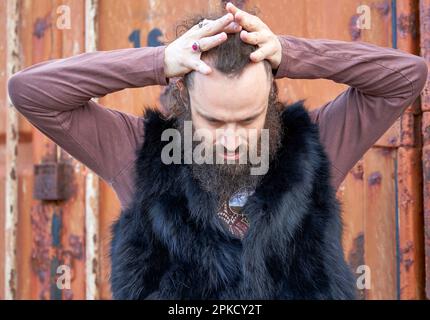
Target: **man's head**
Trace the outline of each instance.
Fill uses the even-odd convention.
[[[216,138],[215,143],[220,143],[224,148],[226,158],[233,158],[238,149],[240,143],[248,144],[248,139],[241,135],[246,134],[246,130],[251,128],[260,131],[264,126],[273,78],[270,65],[267,61],[255,63],[250,62],[249,55],[255,48],[241,41],[238,34],[229,35],[228,40],[219,46],[202,54],[202,60],[212,68],[213,72],[206,75],[194,71],[185,76],[185,83],[189,96],[189,103],[193,124],[195,129],[203,128],[211,130]],[[216,135],[215,128],[220,134]]]
[[[277,98],[277,88],[273,78],[272,70],[268,61],[252,62],[248,57],[257,47],[243,42],[238,33],[228,35],[228,39],[220,45],[208,51],[202,53],[201,59],[213,69],[212,73],[205,75],[194,71],[189,73],[176,82],[172,82],[168,91],[167,107],[178,120],[179,127],[184,134],[184,121],[191,120],[193,129],[197,136],[203,138],[204,143],[209,143],[213,145],[213,156],[217,159],[215,164],[193,164],[192,168],[195,176],[201,183],[205,189],[214,191],[224,198],[236,189],[246,185],[255,186],[262,176],[250,174],[251,165],[250,161],[251,153],[261,155],[262,150],[261,141],[269,144],[269,156],[274,154],[279,142],[280,122]],[[200,21],[201,17],[189,21],[183,26],[186,31]],[[267,129],[269,141],[262,141],[261,136],[262,129]],[[212,140],[207,139],[198,133],[210,133]],[[251,141],[255,137],[259,141]],[[247,161],[243,163],[244,156]],[[193,147],[197,142],[193,141]]]

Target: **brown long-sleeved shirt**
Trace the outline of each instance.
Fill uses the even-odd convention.
[[[86,53],[64,59],[56,59],[36,64],[17,73],[8,82],[9,95],[14,106],[36,127],[74,157],[86,165],[114,188],[123,207],[129,203],[132,195],[135,151],[143,142],[143,118],[105,107],[90,99],[123,89],[153,85],[166,85],[168,80],[164,77],[164,46],[123,49]],[[396,49],[381,47],[363,42],[351,42],[323,39],[308,39],[291,36],[279,36],[282,46],[282,61],[276,73],[276,78],[283,77],[309,79],[325,78],[350,86],[333,100],[310,112],[313,121],[318,124],[321,138],[332,164],[332,184],[337,189],[349,170],[419,95],[425,84],[428,74],[428,68],[423,58]]]

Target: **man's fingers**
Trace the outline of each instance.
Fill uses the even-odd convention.
[[[198,59],[194,59],[193,61],[192,59],[191,65],[188,67],[194,70],[203,74],[207,74],[211,73],[212,69],[205,63],[202,60]]]
[[[200,49],[201,51],[205,51],[210,50],[210,49],[219,45],[226,40],[227,40],[227,34],[224,32],[221,33],[213,36],[203,38],[199,40]]]
[[[248,31],[257,31],[261,30],[264,26],[264,25],[261,20],[257,17],[249,14],[243,11],[240,11],[235,14],[235,21],[239,23],[242,27]]]
[[[270,55],[269,49],[267,46],[263,46],[250,54],[250,59],[254,62],[259,62],[263,60]]]
[[[235,21],[239,23],[243,28],[249,31],[256,31],[260,30],[263,26],[265,26],[263,22],[257,17],[246,12],[238,8],[231,3],[229,2],[226,6],[227,11],[233,14],[234,16]]]
[[[234,20],[233,16],[230,12],[222,17],[216,20],[212,21],[205,25],[203,27],[196,30],[197,36],[200,38],[207,36],[215,35],[216,34],[220,32]]]
[[[223,31],[227,33],[234,33],[238,32],[242,30],[242,26],[236,22],[235,21],[231,21],[222,31]],[[203,25],[205,25],[209,23],[213,23],[215,21],[211,20],[205,19],[202,21]],[[189,30],[196,31],[200,29],[199,25],[198,24],[194,26]]]
[[[232,22],[224,28],[224,32],[229,33],[234,33],[238,32],[242,30],[242,26],[241,26],[236,22],[232,21],[234,22]]]
[[[239,9],[233,4],[230,2],[229,1],[226,5],[226,10],[234,15],[241,9]]]
[[[247,32],[246,30],[242,30],[240,34],[240,36],[241,40],[249,44],[256,45],[261,44],[267,41],[268,39],[267,35],[265,33],[261,32]]]

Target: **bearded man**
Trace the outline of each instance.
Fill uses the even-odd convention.
[[[121,201],[122,213],[112,227],[113,236],[111,248],[112,270],[111,280],[113,297],[119,299],[349,299],[355,298],[354,278],[345,261],[341,245],[342,223],[335,191],[349,170],[417,97],[424,86],[428,70],[422,58],[396,50],[360,42],[354,43],[323,39],[313,40],[289,36],[277,36],[257,17],[239,9],[228,3],[226,16],[195,20],[185,25],[185,32],[167,46],[92,53],[36,65],[15,75],[9,82],[9,92],[16,108],[64,149],[91,168],[114,187]],[[275,78],[324,78],[350,85],[348,89],[332,101],[311,112],[306,111],[302,100],[288,106],[278,101]],[[105,108],[89,99],[128,87],[140,87],[151,84],[169,85],[162,96],[164,111],[148,110],[140,117]],[[216,158],[216,162],[187,161],[188,148],[195,150],[201,142],[203,159]],[[166,147],[172,144],[181,150],[179,161],[166,162]],[[258,155],[259,165],[268,169],[262,174],[251,174],[256,164],[250,161],[251,154]],[[176,130],[183,139],[175,142],[165,139],[164,134]],[[188,120],[195,140],[186,134]],[[248,133],[257,130],[257,136]]]

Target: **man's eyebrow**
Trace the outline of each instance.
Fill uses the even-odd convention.
[[[198,114],[207,120],[212,121],[217,121],[222,122],[222,120],[217,119],[211,116],[207,115],[203,113],[197,109],[195,109]]]
[[[264,109],[261,111],[260,111],[257,113],[242,120],[240,120],[244,122],[248,121],[253,120],[260,116],[264,111]]]

